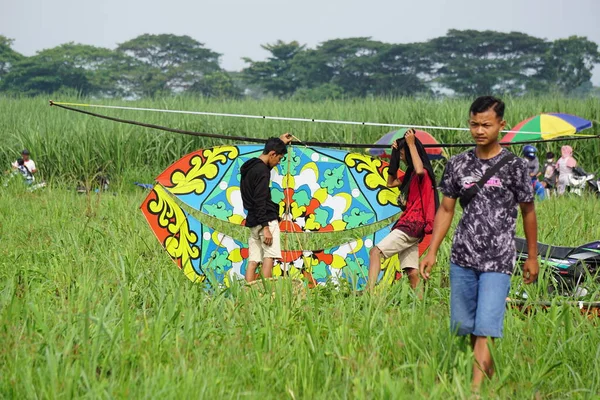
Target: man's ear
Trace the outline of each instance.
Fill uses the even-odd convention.
[[[504,120],[501,120],[500,124],[501,128],[501,130],[505,130],[506,124],[506,120],[502,119]]]

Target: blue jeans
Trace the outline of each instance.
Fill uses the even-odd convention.
[[[501,338],[503,329],[503,322],[506,306],[506,300],[510,287],[510,275],[496,272],[481,272],[470,268],[466,268],[450,263],[451,309],[451,329],[459,335],[467,335],[471,334],[476,336]]]

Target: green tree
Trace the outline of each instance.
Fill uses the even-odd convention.
[[[143,70],[137,65],[132,65],[132,77],[137,77],[139,83],[145,86],[145,93],[156,93],[162,90],[168,90],[174,92],[182,92],[199,81],[207,74],[220,71],[219,62],[220,54],[207,48],[201,43],[188,36],[181,36],[169,34],[152,35],[148,34],[143,34],[118,46],[117,51],[131,57],[140,63],[150,68]]]
[[[36,70],[35,63],[42,73],[52,66],[61,66],[61,73],[75,77],[81,74],[85,75],[86,86],[84,85],[85,92],[90,95],[104,97],[138,97],[151,96],[166,90],[166,80],[159,70],[141,62],[125,54],[108,49],[89,45],[77,44],[71,42],[52,48],[40,51],[29,63],[19,65],[20,69],[26,65],[26,71],[19,71],[21,83],[28,76],[39,81],[41,78],[29,73]],[[77,82],[72,85],[59,79],[54,80],[53,88],[56,82],[61,82],[68,87],[79,87],[82,81],[79,77]],[[50,84],[51,76],[44,79],[46,84]],[[38,81],[35,85],[31,82],[32,87],[37,87]]]
[[[575,91],[581,91],[591,79],[594,65],[600,63],[600,54],[598,50],[598,45],[584,37],[572,36],[566,39],[558,39],[551,43],[543,59],[544,63],[543,67],[535,77],[539,79],[530,87],[536,91],[544,90],[557,90],[566,94],[569,94]]]
[[[431,58],[431,50],[426,44],[416,43],[411,44],[401,44],[389,45],[378,54],[377,64],[377,68],[374,73],[374,82],[373,93],[377,95],[394,96],[403,96],[414,95],[420,93],[428,93],[430,90],[426,80],[430,75],[432,71],[433,65]]]
[[[427,92],[428,88],[423,79],[431,70],[430,63],[423,45],[418,44],[392,45],[374,41],[369,38],[359,37],[360,38],[337,39],[326,41],[316,48],[307,50],[295,56],[292,61],[294,74],[301,89],[296,97],[309,98],[337,98],[343,96],[360,97],[381,95],[396,96]]]
[[[297,84],[302,88],[317,88],[330,83],[334,75],[334,70],[328,63],[328,55],[318,49],[305,49],[304,51],[300,52],[295,56],[291,65],[291,72],[297,81]]]
[[[226,72],[222,71],[218,71],[205,75],[202,80],[196,82],[185,92],[199,94],[206,97],[217,98],[234,98],[241,97],[241,92],[230,75]]]
[[[16,62],[20,61],[26,57],[17,52],[12,49],[13,40],[1,35],[0,36],[0,80],[9,72],[11,68]]]
[[[330,83],[334,84],[342,88],[345,93],[351,96],[355,96],[362,97],[376,93],[376,76],[381,70],[381,65],[379,59],[380,54],[388,49],[389,45],[383,43],[378,41],[374,41],[367,37],[356,37],[358,38],[336,39],[327,41],[323,43],[316,49],[324,63],[322,70],[329,71],[332,76]]]
[[[32,96],[55,93],[61,91],[74,90],[83,95],[87,95],[91,92],[92,87],[83,68],[78,68],[43,56],[38,55],[25,58],[13,65],[9,73],[6,74],[0,83],[0,90],[16,94],[23,94]]]
[[[142,64],[128,56],[109,49],[70,42],[56,47],[38,52],[38,56],[49,62],[54,62],[78,69],[83,70],[90,84],[90,92],[95,95],[111,97],[116,96],[131,96],[137,94],[135,84],[128,79],[128,71],[144,69]]]
[[[443,87],[453,90],[456,94],[473,96],[482,94],[497,93],[522,94],[529,84],[544,65],[544,56],[548,48],[548,43],[542,39],[537,38],[518,32],[504,33],[492,31],[458,30],[450,30],[446,36],[433,39],[429,42],[432,60],[437,66],[433,73],[434,80]]]
[[[287,43],[280,40],[273,44],[260,45],[262,48],[270,52],[271,56],[265,61],[254,61],[248,57],[243,60],[250,65],[243,70],[244,77],[249,84],[255,84],[260,86],[269,92],[277,96],[284,97],[291,96],[300,85],[293,66],[293,61],[296,56],[304,51],[305,46],[295,41]]]
[[[168,85],[168,77],[158,69],[126,55],[127,54],[119,54],[112,61],[109,69],[100,77],[104,80],[110,83],[115,90],[114,95],[123,97],[134,98],[152,97],[173,94]]]

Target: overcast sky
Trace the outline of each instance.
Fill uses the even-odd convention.
[[[189,35],[222,55],[221,66],[228,70],[239,70],[245,66],[242,57],[264,59],[267,54],[259,45],[280,40],[288,41],[295,40],[312,47],[328,39],[364,36],[390,43],[403,43],[423,41],[443,35],[450,29],[468,29],[524,32],[531,35],[552,40],[573,35],[586,36],[600,45],[600,0],[417,0],[411,1],[383,0],[215,0],[209,1],[153,0],[0,0],[0,33],[15,40],[13,48],[24,55],[33,55],[37,51],[71,41],[110,48],[144,33]],[[593,82],[600,86],[600,66],[596,66]]]

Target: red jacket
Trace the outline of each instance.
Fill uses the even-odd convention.
[[[394,229],[399,229],[409,236],[422,239],[425,234],[430,234],[433,229],[433,223],[435,215],[435,209],[434,190],[431,179],[425,169],[423,176],[415,175],[409,186],[408,197],[405,211],[401,215],[399,219],[394,226]]]

